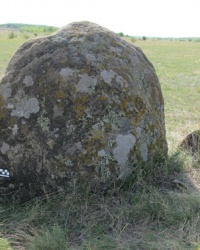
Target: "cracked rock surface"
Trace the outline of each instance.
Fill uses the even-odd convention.
[[[141,49],[124,41],[112,32],[98,25],[87,22],[76,22],[68,25],[52,35],[32,40],[27,42],[21,46],[11,60],[1,81],[0,88],[0,164],[9,170],[12,176],[11,181],[15,188],[22,187],[28,192],[35,193],[43,193],[53,190],[73,189],[86,183],[93,185],[100,183],[106,184],[116,180],[125,178],[131,174],[138,161],[147,161],[155,156],[167,154],[167,144],[165,134],[164,105],[160,85],[153,66],[143,53]]]

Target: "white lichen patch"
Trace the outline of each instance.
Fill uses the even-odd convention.
[[[64,68],[60,70],[59,74],[64,78],[68,77],[69,76],[73,76],[74,71],[72,69],[68,68]]]
[[[83,43],[84,42],[84,38],[80,37],[81,38],[75,37],[73,37],[70,42],[73,42],[71,43],[75,42],[79,42]]]
[[[67,123],[66,126],[66,131],[67,135],[71,135],[75,130],[76,128],[73,124]]]
[[[58,155],[54,157],[61,163],[69,167],[73,166],[73,164],[71,160],[65,157],[61,154]]]
[[[93,54],[87,53],[85,56],[87,60],[87,61],[94,62],[96,61],[96,58]]]
[[[141,136],[142,129],[139,127],[138,127],[135,129],[138,137],[140,138]]]
[[[96,170],[98,173],[102,181],[105,181],[111,177],[111,173],[109,167],[110,162],[113,161],[113,158],[110,153],[109,155],[108,152],[107,154],[104,150],[100,150],[102,151],[97,152],[101,154],[101,160],[99,162],[98,166]],[[105,152],[105,154],[103,153]]]
[[[104,123],[105,122],[101,121],[97,123],[92,126],[92,129],[95,130],[100,130],[104,131]]]
[[[112,80],[116,75],[116,74],[117,73],[112,70],[106,71],[108,70],[103,70],[101,73],[101,77],[102,77],[105,83],[111,84]]]
[[[146,143],[142,143],[140,147],[142,157],[144,161],[147,161],[148,157],[148,148]]]
[[[118,84],[118,86],[119,84],[122,89],[124,88],[122,87],[128,87],[128,85],[124,78],[120,75],[117,75],[116,77],[116,81]]]
[[[23,83],[28,87],[33,85],[34,83],[32,76],[28,75],[24,77],[26,78],[23,79]]]
[[[63,112],[63,109],[57,105],[54,105],[54,117],[62,116]]]
[[[17,124],[14,124],[14,128],[13,126],[12,131],[13,135],[16,135],[18,131],[18,127]]]
[[[10,87],[11,87],[10,84],[10,82],[8,82],[6,83],[1,85],[0,88],[0,92],[5,102],[11,95],[12,91]]]
[[[55,146],[55,141],[51,139],[49,139],[47,140],[47,144],[51,150],[52,148],[53,150],[54,144]]]
[[[3,144],[1,148],[0,149],[0,150],[2,154],[6,154],[10,148],[9,144],[8,144],[4,142],[3,143]]]
[[[107,154],[106,153],[104,150],[101,150],[98,152],[98,156],[103,157]]]
[[[66,153],[72,156],[78,152],[80,152],[81,151],[83,146],[82,146],[81,142],[77,142],[79,143],[75,143],[74,145],[70,146],[71,147],[67,149]]]
[[[118,113],[111,109],[107,109],[109,110],[107,115],[104,115],[103,119],[102,117],[102,122],[106,124],[111,124],[112,129],[114,130],[120,127],[123,121],[124,113],[122,111],[118,112]]]
[[[86,74],[80,74],[78,75],[80,79],[77,85],[76,84],[76,88],[77,92],[87,93],[91,93],[93,92],[95,87],[97,83],[97,79],[93,77],[89,76]]]
[[[8,109],[13,109],[14,107],[15,106],[11,103],[8,103],[7,106]]]
[[[14,96],[13,98],[15,103],[20,102],[24,99],[26,98],[24,98],[26,95],[23,88],[19,88],[17,92]]]
[[[25,99],[24,99],[19,103],[16,105],[16,109],[11,112],[11,116],[23,117],[24,116],[26,118],[30,118],[30,115],[33,113],[37,113],[39,111],[39,107],[38,100],[35,98],[31,98],[27,100]]]
[[[49,130],[50,121],[48,117],[47,117],[42,116],[38,117],[37,121],[43,132],[48,132]]]
[[[114,148],[113,152],[114,158],[117,160],[118,164],[122,167],[122,170],[124,166],[125,168],[128,159],[128,155],[131,150],[135,144],[136,142],[136,138],[131,134],[124,135],[120,134],[118,134],[116,138],[116,142],[117,144],[116,148]]]

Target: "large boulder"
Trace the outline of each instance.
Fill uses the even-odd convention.
[[[141,49],[126,42],[110,31],[93,23],[85,22],[79,22],[68,25],[52,35],[28,41],[21,46],[11,60],[0,84],[0,161],[1,167],[9,170],[12,188],[26,189],[32,193],[39,192],[47,192],[51,190],[76,188],[80,185],[90,184],[94,186],[101,182],[106,185],[113,181],[125,178],[132,172],[139,161],[147,161],[161,155],[167,155],[167,144],[165,134],[164,105],[160,85],[153,66],[144,54]]]

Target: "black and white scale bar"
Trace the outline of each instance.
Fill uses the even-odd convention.
[[[0,169],[0,177],[5,177],[9,178],[9,174],[10,175],[8,170],[6,169]]]

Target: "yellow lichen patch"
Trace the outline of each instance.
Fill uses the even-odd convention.
[[[128,96],[122,100],[120,104],[120,108],[124,111],[125,115],[131,119],[131,123],[133,127],[135,127],[137,123],[141,120],[143,116],[146,111],[146,107],[145,104],[141,98],[137,96],[137,97]]]
[[[83,115],[85,110],[85,106],[80,104],[81,103],[77,104],[76,103],[75,110],[76,116],[77,118],[81,118]]]
[[[99,98],[100,101],[103,102],[107,100],[107,97],[105,95],[101,95]]]
[[[127,96],[129,97],[124,97],[120,104],[120,107],[126,114],[128,110],[128,104],[129,102],[133,102],[133,100],[132,96]]]
[[[13,118],[12,116],[9,120],[9,126],[12,128],[14,126],[15,122],[14,116]]]
[[[91,144],[94,145],[98,145],[99,150],[100,149],[106,147],[108,143],[108,137],[106,137],[105,133],[101,130],[94,130],[93,129],[92,134],[89,139]]]
[[[83,68],[81,69],[80,70],[80,74],[86,74],[91,76],[91,75],[95,74],[94,69],[94,67],[93,66],[89,64],[85,64]]]
[[[101,141],[103,139],[104,135],[103,131],[101,130],[93,130],[91,138],[93,141]]]
[[[112,38],[111,41],[110,41],[112,46],[114,47],[118,47],[119,44],[118,43],[116,40],[117,39]]]
[[[128,100],[122,100],[124,101],[120,103],[120,108],[126,113],[128,105]]]
[[[65,97],[65,93],[63,91],[59,90],[57,90],[54,95],[55,99],[64,99]]]
[[[100,130],[93,130],[91,135],[84,138],[83,145],[86,152],[86,154],[82,155],[83,165],[91,164],[91,160],[92,158],[96,159],[97,155],[99,150],[106,147],[108,143],[107,139],[105,136],[104,132]]]
[[[83,94],[77,98],[76,103],[74,107],[74,111],[75,111],[76,118],[81,118],[84,114],[86,107],[86,105],[88,101],[88,96],[84,94]]]
[[[137,109],[140,113],[144,114],[144,113],[146,109],[145,105],[141,97],[137,96],[134,98],[134,103]]]
[[[71,86],[71,92],[74,94],[76,94],[77,90],[76,92],[76,86]]]

